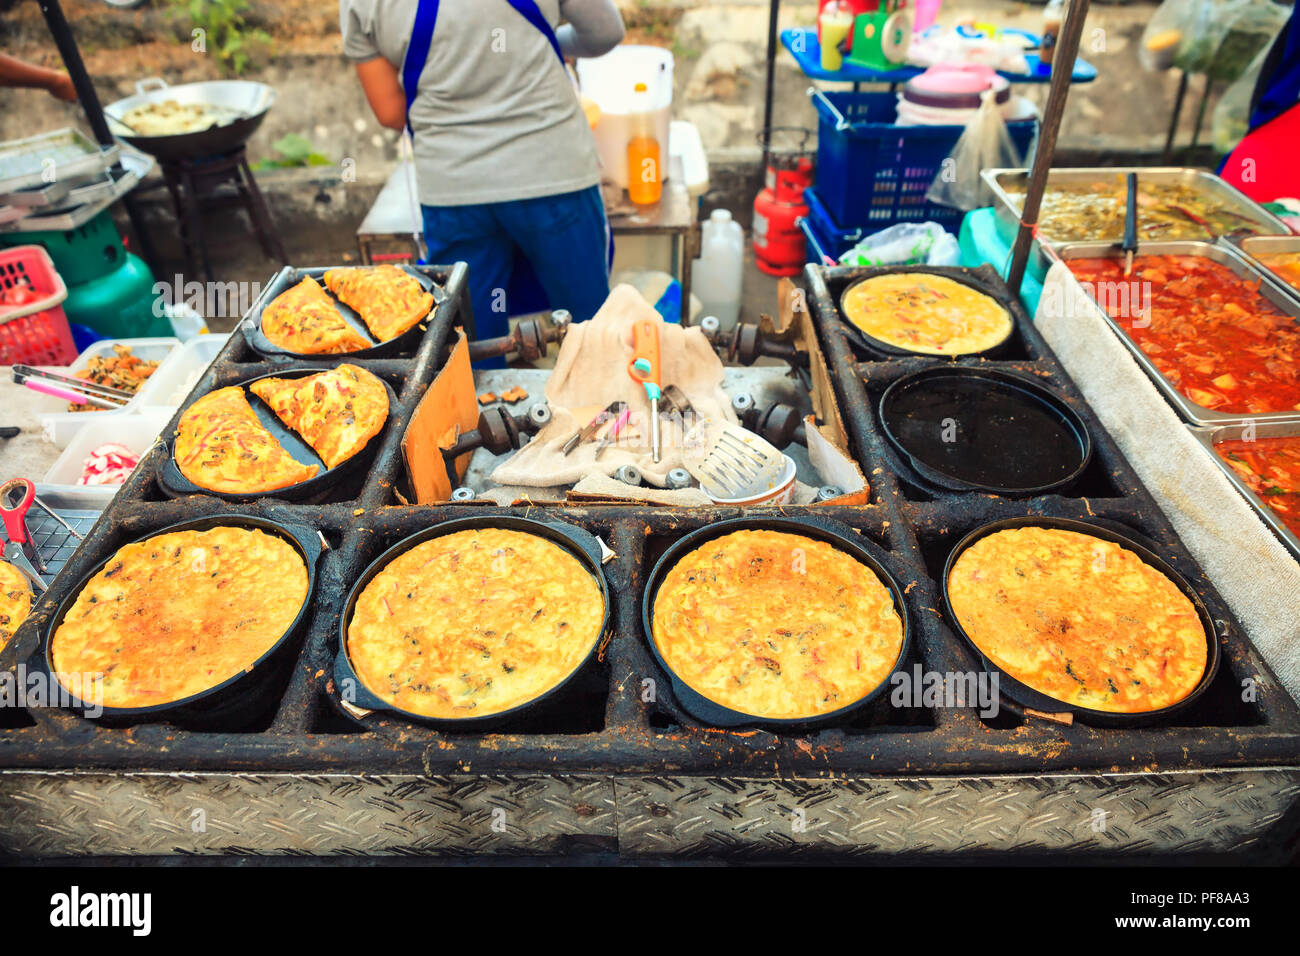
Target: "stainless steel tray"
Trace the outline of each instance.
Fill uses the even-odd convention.
[[[15,207],[34,209],[52,207],[63,203],[69,195],[73,184],[71,179],[61,179],[38,187],[30,187],[26,189],[0,194],[0,204]]]
[[[82,184],[70,190],[63,202],[55,208],[28,209],[29,215],[6,226],[0,226],[0,232],[26,232],[76,229],[133,189],[154,167],[154,159],[133,149],[123,149],[120,154],[121,172],[115,176],[112,170],[103,172],[99,178],[87,181],[83,178]]]
[[[1159,371],[1146,354],[1096,300],[1086,293],[1076,279],[1075,284],[1080,295],[1092,303],[1098,313],[1116,334],[1155,384],[1185,420],[1197,425],[1210,426],[1234,422],[1254,421],[1258,423],[1296,419],[1300,414],[1296,410],[1259,414],[1218,412],[1198,405],[1186,397]],[[1164,242],[1139,242],[1136,255],[1189,255],[1203,257],[1225,266],[1240,278],[1260,282],[1260,293],[1285,314],[1300,318],[1300,300],[1293,297],[1261,273],[1232,247],[1200,240],[1176,240]],[[1124,253],[1115,242],[1096,241],[1066,244],[1052,253],[1053,257],[1066,261],[1078,258],[1122,258]]]
[[[1161,184],[1181,184],[1202,190],[1220,201],[1233,212],[1248,217],[1257,223],[1265,234],[1287,235],[1290,231],[1285,224],[1218,176],[1207,171],[1188,167],[1082,167],[1049,170],[1048,185],[1094,183],[1101,180],[1111,181],[1130,172],[1138,172],[1140,181]],[[1020,220],[1020,205],[1008,191],[1009,186],[1027,184],[1029,170],[1021,168],[992,168],[981,171],[981,177],[995,197],[996,225],[1000,238],[1009,245],[1014,243]],[[1099,236],[1089,240],[1059,240],[1040,232],[1034,242],[1027,266],[1029,273],[1041,282],[1052,262],[1050,250],[1074,241],[1122,241],[1123,235]]]
[[[1290,235],[1288,236],[1264,236],[1246,237],[1233,240],[1233,248],[1257,269],[1267,276],[1276,284],[1294,297],[1300,298],[1300,288],[1292,285],[1256,257],[1274,253],[1294,253],[1300,256],[1300,236]]]
[[[121,147],[116,144],[101,147],[79,130],[70,127],[0,144],[0,194],[16,191],[40,185],[46,181],[48,164],[52,162],[58,178],[93,174],[111,167],[118,159]]]
[[[1188,426],[1196,440],[1206,448],[1208,453],[1215,463],[1239,492],[1294,556],[1300,561],[1300,539],[1286,527],[1279,515],[1256,494],[1227,462],[1215,452],[1214,446],[1222,441],[1240,439],[1251,423],[1237,423],[1212,427]],[[1300,437],[1300,417],[1285,421],[1262,422],[1255,425],[1253,434],[1256,439],[1287,437]]]

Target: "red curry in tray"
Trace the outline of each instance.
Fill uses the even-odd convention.
[[[1260,294],[1258,282],[1241,279],[1225,266],[1199,255],[1147,255],[1135,257],[1132,276],[1125,279],[1123,259],[1082,258],[1066,263],[1079,281],[1095,284],[1098,301],[1111,310],[1111,316],[1160,371],[1185,397],[1204,408],[1226,413],[1256,414],[1300,410],[1300,324]],[[1123,316],[1111,304],[1127,302],[1136,296],[1108,296],[1104,290],[1126,285],[1130,291],[1150,288],[1149,315],[1145,314],[1145,292]]]
[[[1249,440],[1228,440],[1214,444],[1214,451],[1228,463],[1250,489],[1256,494],[1273,510],[1292,533],[1300,537],[1300,437],[1278,437]]]

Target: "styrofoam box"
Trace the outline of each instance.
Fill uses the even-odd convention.
[[[106,443],[117,443],[125,446],[133,453],[143,457],[173,415],[172,409],[143,409],[139,413],[125,414],[118,413],[95,417],[95,428],[83,428],[74,435],[39,485],[38,491],[48,491],[74,503],[76,507],[105,508],[121,485],[83,486],[76,484],[84,469],[85,461],[94,449]]]
[[[87,412],[68,412],[65,400],[35,392],[31,393],[32,408],[42,424],[45,439],[65,450],[73,438],[88,425],[107,422],[111,418],[134,413],[144,407],[145,390],[150,386],[147,381],[138,393],[120,409],[110,409]],[[92,357],[111,354],[115,345],[129,345],[134,355],[143,359],[160,361],[155,376],[163,371],[166,361],[181,345],[178,339],[169,337],[106,340],[94,343],[81,353],[69,367],[50,369],[64,375],[74,375],[84,369]]]
[[[229,333],[200,335],[185,343],[166,360],[144,385],[137,396],[141,405],[147,408],[167,408],[173,410],[179,407],[192,390],[198,379],[212,362],[230,338]]]

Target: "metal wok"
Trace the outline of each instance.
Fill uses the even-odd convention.
[[[257,129],[276,98],[275,89],[265,84],[248,81],[221,80],[170,86],[160,78],[152,77],[137,82],[135,95],[116,101],[105,108],[110,128],[117,137],[165,162],[227,154],[241,147]],[[121,121],[130,110],[141,106],[173,100],[183,105],[200,104],[235,113],[234,118],[200,131],[168,135],[142,136],[129,133]]]

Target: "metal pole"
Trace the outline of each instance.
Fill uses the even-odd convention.
[[[1184,101],[1188,88],[1189,74],[1184,71],[1180,71],[1181,75],[1172,112],[1171,118],[1163,153],[1162,160],[1167,166],[1171,158],[1173,145],[1175,139]]]
[[[111,145],[114,141],[96,92],[85,67],[74,37],[58,0],[41,0],[40,8],[73,85],[94,137],[102,145]],[[142,214],[134,198],[128,194],[123,200],[136,240],[139,253],[153,272],[156,260],[152,243],[144,226]],[[119,163],[114,172],[122,172]]]
[[[770,4],[766,66],[765,102],[763,131],[771,129],[774,92],[774,79],[775,61],[779,39],[778,34],[778,19],[780,0],[770,0]],[[768,167],[771,147],[770,137],[764,134],[763,165],[764,171]]]
[[[1014,294],[1019,293],[1049,171],[1052,165],[1059,126],[1067,99],[1083,27],[1090,4],[1088,0],[1071,0],[1061,36],[1054,52],[1049,95],[1014,247],[1007,282]]]

